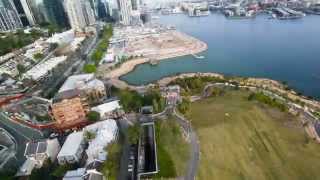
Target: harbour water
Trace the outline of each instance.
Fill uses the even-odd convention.
[[[143,64],[136,67],[135,70],[120,78],[131,84],[137,85],[146,84],[157,80],[163,77],[173,75],[184,72],[215,72],[230,75],[252,77],[264,77],[287,82],[289,86],[306,95],[320,99],[320,16],[307,16],[301,19],[293,20],[280,20],[268,19],[267,15],[258,16],[254,19],[230,20],[219,14],[214,14],[204,17],[197,17],[191,18],[182,14],[162,16],[157,20],[163,24],[173,25],[179,30],[200,39],[208,44],[208,50],[198,55],[206,57],[202,59],[195,59],[192,55],[176,58],[166,61],[161,61],[156,67],[149,64]]]

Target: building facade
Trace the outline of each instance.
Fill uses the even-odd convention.
[[[12,0],[0,0],[0,31],[9,31],[14,30],[23,26],[16,8],[15,5]]]
[[[30,26],[34,26],[36,24],[36,20],[33,14],[31,7],[31,5],[28,0],[22,0],[20,1],[26,17],[28,21]]]
[[[129,25],[131,24],[132,8],[132,4],[131,0],[118,0],[118,3],[120,11],[120,23],[122,23],[124,25]]]
[[[63,145],[57,157],[58,161],[58,162],[60,165],[67,164],[71,164],[79,162],[81,160],[82,156],[84,150],[85,142],[84,136],[82,131],[78,132],[74,132],[69,135]]]
[[[64,3],[65,9],[67,13],[71,27],[77,31],[83,31],[85,27],[96,24],[95,23],[95,18],[94,11],[89,1],[83,0],[65,0]]]
[[[28,20],[27,16],[23,8],[21,0],[13,0],[14,3],[16,8],[19,15],[19,17],[24,27],[25,26],[29,26],[30,24]]]
[[[67,14],[65,13],[62,0],[43,0],[43,2],[47,16],[47,21],[52,24],[55,24],[61,27],[68,27],[69,25]]]

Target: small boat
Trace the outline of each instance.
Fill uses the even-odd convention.
[[[150,65],[154,65],[152,66],[158,65],[159,62],[158,61],[154,59],[150,59],[149,61]]]
[[[193,57],[197,59],[204,59],[206,57],[201,55],[200,56],[195,54],[194,54],[192,54]]]

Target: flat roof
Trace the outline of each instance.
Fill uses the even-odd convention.
[[[27,143],[26,149],[25,152],[25,156],[33,155],[38,153],[42,153],[46,152],[47,148],[47,143],[45,139],[44,141],[32,142]]]
[[[65,156],[70,156],[75,155],[80,146],[83,141],[84,137],[83,136],[83,132],[81,131],[79,132],[74,132],[70,134],[67,138],[60,151],[58,155],[58,157]]]
[[[88,74],[86,74],[74,75],[67,78],[69,79],[67,79],[59,90],[59,92],[61,92],[74,89],[83,89],[92,88],[96,88],[101,87],[99,88],[104,88],[104,83],[101,81],[95,78],[95,75],[92,73]]]
[[[117,138],[118,130],[117,124],[115,120],[111,119],[101,121],[85,127],[84,131],[92,132],[96,134],[95,138],[89,141],[89,145],[86,151],[88,158],[87,163],[91,163],[92,162],[96,159],[103,161],[104,161],[106,156],[106,151],[103,149],[109,144]]]
[[[21,167],[20,167],[15,176],[26,176],[31,175],[31,173],[34,168],[36,164],[37,163],[33,160],[29,159],[27,159]]]
[[[77,168],[79,169],[67,171],[64,177],[63,176],[63,180],[83,180],[83,176],[85,175],[86,171],[86,169],[84,168]]]
[[[67,56],[58,56],[60,57],[55,57],[40,63],[35,66],[25,73],[25,76],[32,78],[33,80],[37,80],[44,76],[55,67],[62,62],[64,62],[67,58]]]
[[[101,117],[102,116],[107,113],[111,112],[117,109],[121,108],[120,104],[119,106],[119,100],[113,100],[115,101],[111,101],[97,106],[90,109],[92,110],[100,113]]]

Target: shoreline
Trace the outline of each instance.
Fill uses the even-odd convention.
[[[300,101],[306,104],[308,106],[320,110],[320,102],[314,99],[310,99],[304,95],[300,95],[292,89],[288,90],[285,89],[286,86],[280,82],[276,80],[266,78],[244,77],[237,76],[230,81],[239,82],[236,80],[245,80],[239,83],[240,86],[251,86],[272,91],[279,95],[287,98],[293,101]],[[162,86],[167,86],[173,81],[180,78],[201,77],[214,77],[226,80],[226,75],[218,73],[210,72],[206,72],[202,73],[198,72],[194,73],[182,73],[181,74],[164,77],[158,80],[153,82],[146,85],[131,85],[124,81],[117,79],[110,79],[111,83],[120,89],[125,88],[136,91],[144,91],[147,87]]]
[[[225,79],[226,75],[218,73],[210,72],[206,72],[202,73],[198,72],[182,73],[175,75],[167,76],[150,83],[146,85],[133,85],[119,78],[120,77],[134,70],[137,66],[142,64],[149,63],[151,56],[145,57],[129,60],[123,63],[117,68],[103,74],[102,76],[107,79],[108,79],[111,84],[120,89],[128,89],[138,91],[144,91],[146,87],[152,87],[156,85],[162,86],[166,86],[171,82],[178,78],[182,78],[200,76],[210,76]],[[207,44],[204,42],[186,34],[178,31],[171,31],[176,37],[183,38],[187,42],[184,46],[174,49],[165,49],[160,52],[156,55],[152,55],[152,59],[159,61],[171,60],[172,58],[185,56],[200,53],[207,50],[208,48]],[[236,78],[241,79],[246,79],[245,84],[260,87],[264,89],[268,89],[276,92],[281,95],[286,96],[290,99],[294,100],[298,100],[318,109],[320,109],[320,102],[316,100],[310,99],[303,95],[298,95],[297,91],[286,89],[284,84],[276,80],[266,78],[244,77],[236,76]]]
[[[157,62],[162,61],[171,60],[172,58],[181,57],[189,55],[196,54],[206,51],[208,48],[207,44],[204,42],[191,36],[186,34],[179,31],[173,31],[171,32],[177,36],[175,37],[182,38],[188,43],[176,49],[168,49],[161,51],[162,53],[156,55],[152,55],[152,59],[156,60]],[[113,85],[121,89],[127,88],[132,89],[137,89],[138,86],[131,85],[124,81],[120,79],[120,77],[134,70],[137,66],[142,64],[149,63],[149,62],[151,58],[150,56],[148,57],[137,58],[135,59],[129,60],[121,64],[118,68],[114,69],[109,72],[103,73],[103,77],[110,79]]]

